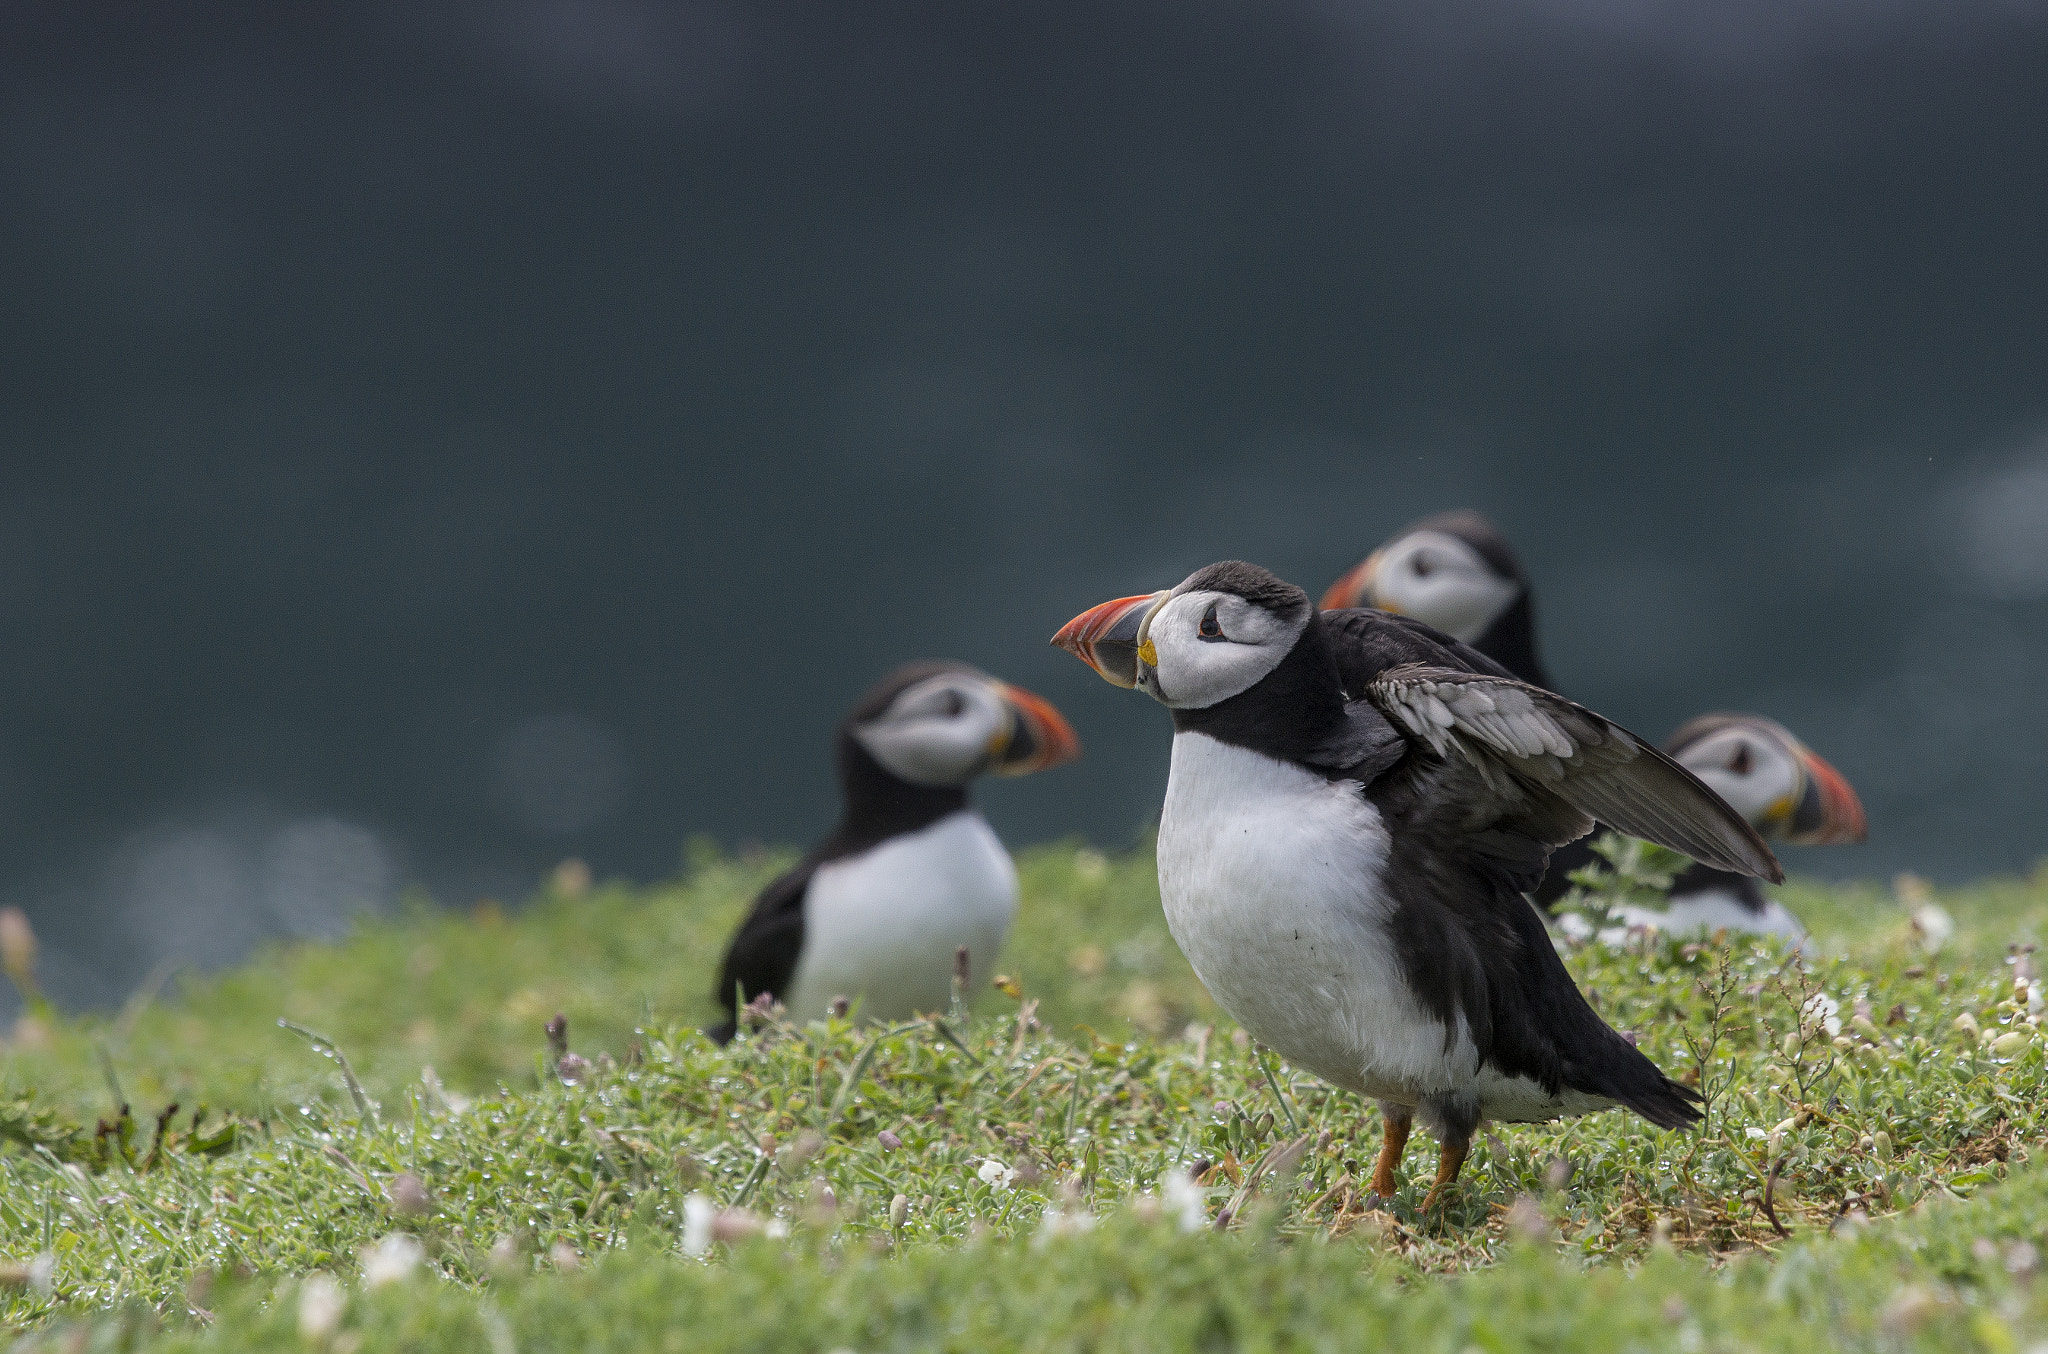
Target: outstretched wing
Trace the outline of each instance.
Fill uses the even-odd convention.
[[[1667,846],[1713,867],[1782,882],[1782,867],[1747,822],[1687,770],[1624,728],[1568,700],[1508,677],[1413,661],[1381,670],[1367,685],[1365,695],[1395,725],[1445,758],[1466,762],[1495,793],[1510,801],[1556,799],[1586,818],[1600,820],[1622,832]],[[1589,822],[1560,837],[1554,829],[1538,833],[1558,844],[1587,830]]]

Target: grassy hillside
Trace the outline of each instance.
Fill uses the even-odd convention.
[[[108,1017],[26,1019],[8,1041],[0,1113],[0,1321],[37,1332],[82,1320],[105,1342],[273,1346],[396,1340],[410,1347],[648,1347],[682,1330],[687,1346],[1010,1348],[1318,1343],[1335,1331],[1375,1332],[1426,1348],[1894,1345],[2005,1348],[2048,1325],[2029,1284],[2048,1207],[2048,1172],[2036,1171],[2048,1064],[2026,952],[2048,917],[2048,878],[1943,893],[1958,929],[1934,951],[1886,890],[1795,885],[1787,894],[1817,932],[1804,965],[1764,945],[1580,947],[1568,959],[1607,1017],[1713,1102],[1702,1130],[1662,1135],[1617,1114],[1484,1136],[1449,1207],[1421,1213],[1431,1145],[1411,1147],[1408,1189],[1374,1209],[1360,1186],[1378,1139],[1376,1110],[1262,1055],[1215,1014],[1164,933],[1147,852],[1112,859],[1060,846],[1024,858],[1025,908],[1004,968],[1021,995],[982,991],[973,1018],[871,1031],[837,1023],[771,1024],[723,1052],[696,1036],[723,934],[776,863],[701,854],[686,881],[646,890],[555,888],[510,916],[411,912],[329,946],[293,946]],[[306,1036],[278,1028],[279,1015],[332,1038],[360,1077],[360,1101]],[[577,1058],[556,1064],[541,1027],[559,1010]],[[91,1127],[113,1111],[112,1078],[135,1118]]]

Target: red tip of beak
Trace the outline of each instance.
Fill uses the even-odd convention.
[[[1091,608],[1072,619],[1053,636],[1051,643],[1075,655],[1113,684],[1129,689],[1137,684],[1137,629],[1146,611],[1158,597],[1157,593],[1116,599]]]
[[[1803,844],[1846,844],[1864,842],[1868,836],[1865,812],[1857,796],[1844,777],[1826,761],[1809,750],[1802,749],[1802,758],[1807,772],[1819,791],[1822,803],[1822,821],[1817,829],[1798,838]]]
[[[1372,575],[1376,568],[1378,556],[1375,552],[1343,575],[1326,590],[1319,602],[1320,610],[1343,609],[1369,605],[1366,600]]]
[[[1025,736],[1012,739],[1010,750],[993,769],[1001,775],[1023,775],[1076,760],[1081,755],[1081,744],[1070,725],[1050,702],[1032,692],[1012,685],[1001,684],[1002,697],[1014,709]]]

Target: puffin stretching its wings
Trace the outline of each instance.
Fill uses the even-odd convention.
[[[1324,610],[1369,607],[1416,619],[1471,646],[1521,681],[1548,691],[1556,690],[1539,655],[1536,640],[1533,587],[1509,541],[1488,518],[1475,511],[1461,508],[1422,519],[1393,536],[1330,586],[1319,603]],[[1590,847],[1601,825],[1578,841],[1561,845],[1553,852],[1550,867],[1530,894],[1539,905],[1549,910],[1571,889],[1570,874],[1599,860]]]
[[[1542,1121],[1623,1104],[1663,1129],[1695,1121],[1697,1094],[1671,1080],[1594,1012],[1570,978],[1525,893],[1542,875],[1552,847],[1584,835],[1596,818],[1730,872],[1780,879],[1778,864],[1751,827],[1693,776],[1649,744],[1593,712],[1518,680],[1464,644],[1419,622],[1373,610],[1316,611],[1304,591],[1253,565],[1228,560],[1197,571],[1172,590],[1104,603],[1075,618],[1053,638],[1115,685],[1140,689],[1170,709],[1176,734],[1156,850],[1163,907],[1173,936],[1214,998],[1255,1037],[1333,1083],[1381,1101],[1387,1133],[1372,1185],[1383,1198],[1396,1192],[1396,1167],[1416,1114],[1442,1144],[1430,1205],[1456,1177],[1481,1121]]]
[[[946,1006],[957,950],[964,945],[977,965],[993,965],[1016,909],[1017,883],[1013,863],[987,822],[969,804],[966,785],[980,774],[1019,775],[1068,762],[1079,755],[1079,742],[1057,710],[1041,698],[959,663],[918,663],[899,668],[869,691],[840,725],[835,746],[844,807],[838,827],[792,869],[767,885],[729,945],[714,994],[729,1016],[706,1033],[722,1044],[734,1035],[739,1003],[768,994],[801,1020],[823,1017],[836,996],[858,1002],[862,1019],[897,1019]]]

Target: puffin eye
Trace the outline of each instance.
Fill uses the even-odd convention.
[[[1731,772],[1738,775],[1748,775],[1752,767],[1750,749],[1747,743],[1741,743],[1727,767]]]
[[[1418,577],[1426,577],[1433,571],[1433,566],[1427,554],[1419,552],[1411,559],[1411,567],[1414,574]]]
[[[1207,608],[1201,619],[1198,629],[1198,635],[1204,640],[1222,640],[1224,636],[1218,618],[1216,605],[1212,602]]]

